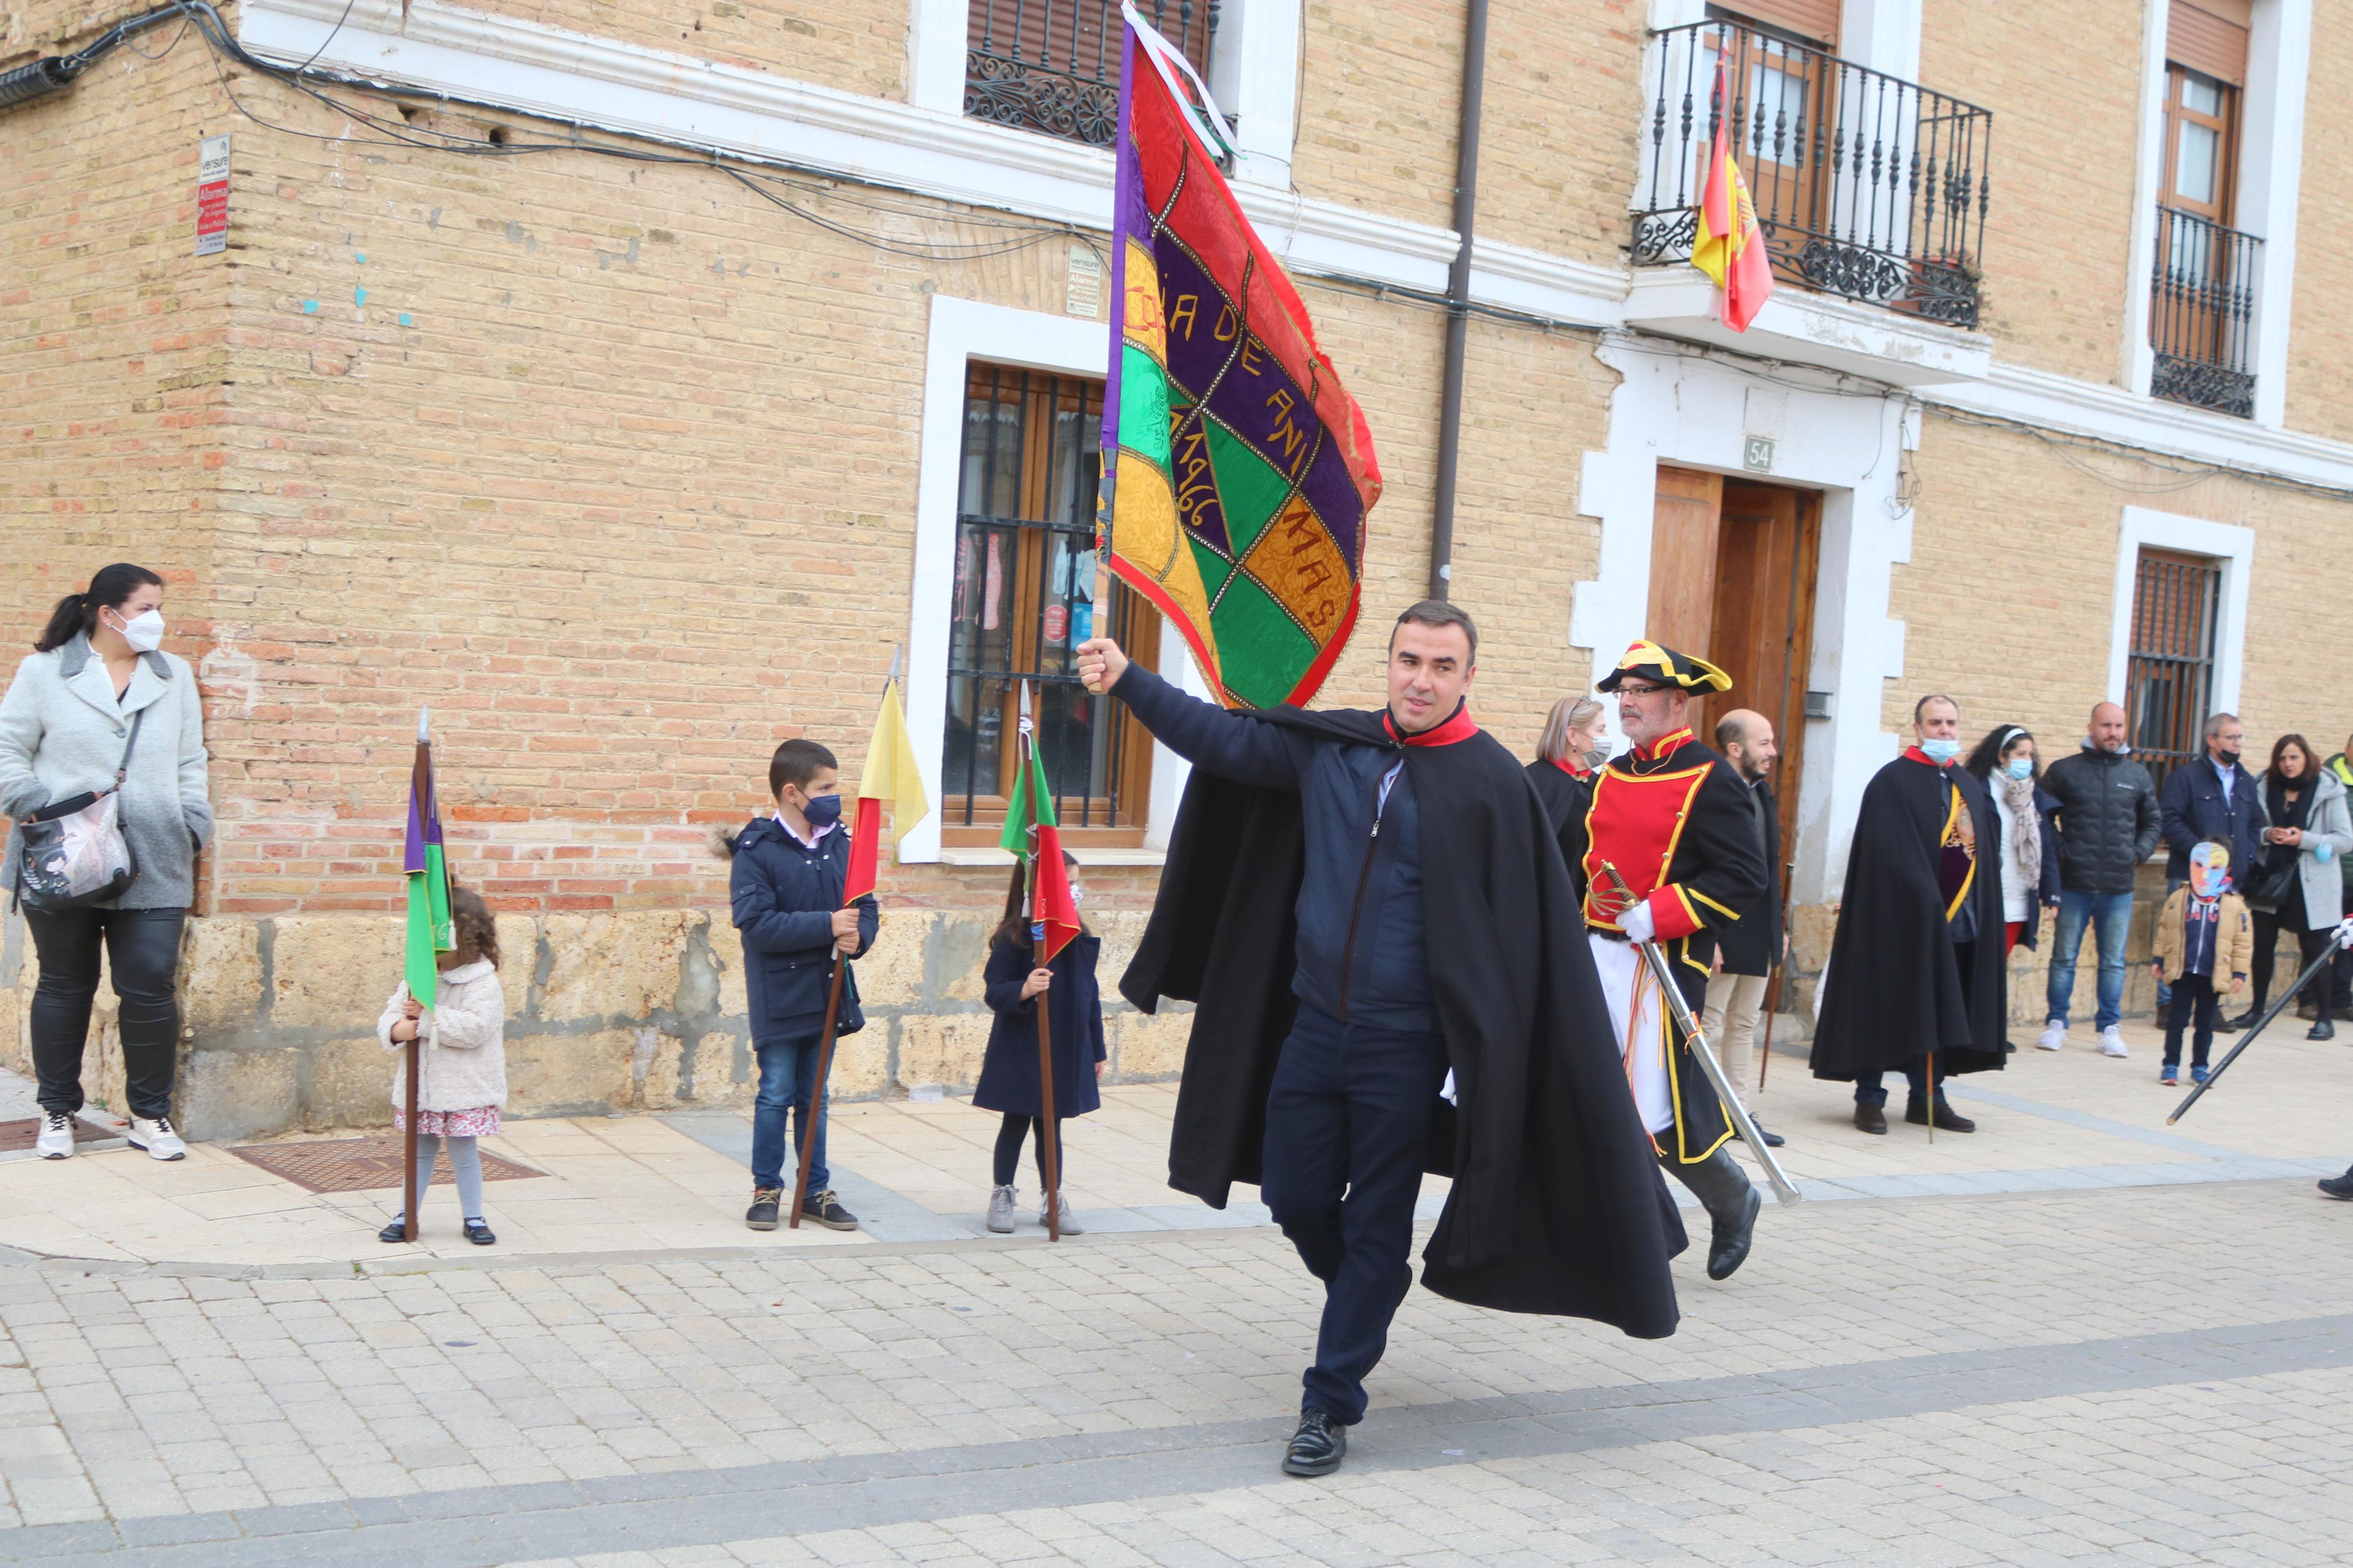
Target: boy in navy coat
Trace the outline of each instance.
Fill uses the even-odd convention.
[[[843,907],[851,835],[842,822],[838,763],[827,747],[797,738],[780,744],[770,762],[769,783],[776,810],[722,841],[732,860],[730,905],[744,947],[750,1031],[759,1067],[752,1153],[754,1195],[745,1221],[754,1231],[776,1229],[784,1193],[788,1109],[795,1151],[807,1135],[826,1006],[835,963],[860,956],[871,947],[879,925],[879,907],[871,895]],[[809,1222],[835,1230],[855,1230],[859,1223],[832,1192],[826,1163],[825,1116],[819,1108],[802,1215]],[[849,1035],[864,1026],[853,973],[845,975],[836,1034]]]

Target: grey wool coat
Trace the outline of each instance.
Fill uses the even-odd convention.
[[[0,812],[13,819],[0,871],[0,900],[13,891],[22,861],[21,835],[13,821],[56,800],[109,786],[122,759],[132,715],[145,710],[120,802],[120,821],[136,863],[136,879],[109,908],[141,909],[186,908],[192,903],[195,854],[209,840],[214,827],[196,677],[185,659],[159,651],[143,654],[119,703],[105,666],[83,637],[60,647],[25,658],[0,700]]]

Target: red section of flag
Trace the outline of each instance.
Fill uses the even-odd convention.
[[[856,801],[843,900],[844,907],[875,892],[878,879],[879,848],[882,817],[888,803],[881,798],[861,797]]]
[[[1034,828],[1036,879],[1032,906],[1032,932],[1036,946],[1035,963],[1047,964],[1081,931],[1080,921],[1071,890],[1058,826],[1039,825]]]

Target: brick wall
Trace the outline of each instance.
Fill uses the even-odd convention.
[[[789,0],[694,0],[685,5],[659,5],[642,0],[465,0],[466,4],[487,12],[864,95],[904,101],[906,95],[910,10],[907,0],[833,0],[818,6]]]
[[[1993,111],[1991,186],[1984,240],[1981,330],[1995,335],[2004,360],[2103,383],[2119,380],[2127,323],[2123,320],[2134,192],[2144,18],[2142,0],[2079,0],[2064,6],[1983,5],[1978,0],[1926,0],[1923,20],[1920,82]]]
[[[2312,34],[2306,110],[2304,154],[2288,359],[2286,425],[2336,440],[2353,440],[2353,322],[2348,322],[2341,303],[2353,282],[2353,258],[2337,238],[2341,228],[2343,151],[2353,133],[2353,105],[2340,88],[2353,70],[2353,38],[2347,35],[2342,6],[2317,6]]]
[[[1642,76],[1648,6],[1640,0],[1591,0],[1577,5],[1525,5],[1495,6],[1491,14],[1480,151],[1478,231],[1482,236],[1599,265],[1620,264],[1630,237],[1629,200],[1641,149],[1649,100]],[[1452,105],[1459,87],[1440,100]]]
[[[1461,0],[1398,0],[1378,6],[1303,0],[1304,31],[1297,138],[1293,164],[1293,182],[1303,194],[1431,225],[1451,227],[1459,115],[1464,5]]]

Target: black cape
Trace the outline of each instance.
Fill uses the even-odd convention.
[[[1588,845],[1586,817],[1592,802],[1592,774],[1572,774],[1549,760],[1540,759],[1526,765],[1525,773],[1543,805],[1571,878],[1572,889],[1581,900],[1584,893],[1582,865]]]
[[[1983,784],[1967,772],[1900,757],[1879,771],[1864,793],[1852,844],[1841,906],[1811,1049],[1810,1068],[1817,1079],[1841,1079],[1904,1068],[1934,1049],[1938,1077],[2002,1068],[2008,1049],[2005,934],[1997,849],[2000,842],[1998,816]],[[1957,787],[1974,819],[1980,857],[1969,895],[1976,921],[1976,940],[1957,945],[1950,937],[1937,873],[1937,855],[1949,803],[1947,782]]]
[[[1421,808],[1423,894],[1436,1005],[1461,1108],[1436,1105],[1425,1169],[1455,1184],[1424,1253],[1423,1284],[1451,1299],[1494,1309],[1597,1319],[1644,1339],[1672,1334],[1679,1318],[1668,1261],[1686,1241],[1626,1084],[1567,875],[1545,812],[1514,758],[1481,731],[1455,744],[1399,748]],[[1268,1089],[1293,1016],[1294,907],[1304,868],[1300,796],[1235,784],[1197,767],[1185,790],[1153,915],[1119,989],[1146,1013],[1164,996],[1197,1002],[1169,1153],[1172,1186],[1224,1208],[1232,1184],[1260,1181]],[[1395,747],[1379,713],[1275,709],[1259,716],[1339,743]]]

